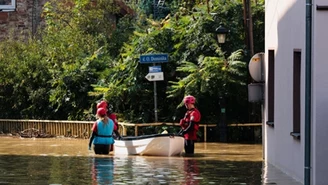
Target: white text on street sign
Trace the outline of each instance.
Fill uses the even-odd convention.
[[[162,72],[161,67],[162,66],[149,66],[149,73],[153,73]]]
[[[140,63],[161,63],[168,62],[168,54],[148,54],[146,55],[141,55],[140,58]]]

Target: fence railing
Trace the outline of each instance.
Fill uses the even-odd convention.
[[[38,130],[44,133],[57,136],[72,136],[82,138],[88,138],[94,121],[76,121],[54,120],[27,120],[5,119],[0,119],[0,133],[19,133],[25,130],[33,128]],[[179,127],[179,123],[161,123],[163,122],[155,123],[133,123],[119,122],[120,130],[121,135],[127,135],[127,127],[134,127],[135,136],[137,136],[139,127],[152,126],[175,126]],[[217,127],[217,124],[200,124],[204,135],[204,143],[207,139],[207,132],[208,128],[213,127]],[[230,124],[227,126],[238,126],[236,127],[246,126],[257,127],[263,125],[260,123],[240,123],[238,124]]]
[[[38,129],[40,132],[45,133],[50,135],[61,136],[66,136],[85,137],[89,137],[89,134],[91,129],[94,122],[90,121],[79,121],[45,120],[24,120],[4,119],[0,119],[0,132],[7,133],[18,133],[31,128]]]
[[[135,135],[136,137],[138,134],[138,127],[151,126],[175,126],[180,127],[179,123],[167,123],[160,122],[156,123],[120,123],[121,129],[122,127],[121,132],[124,134],[122,135],[126,135],[127,129],[126,127],[134,127]],[[198,126],[203,127],[204,138],[204,142],[206,142],[207,136],[207,128],[210,127],[215,127],[218,125],[214,124],[201,124]]]

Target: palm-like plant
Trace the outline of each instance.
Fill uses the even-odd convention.
[[[181,95],[181,93],[188,94],[193,94],[196,96],[204,93],[212,95],[223,95],[227,93],[230,86],[243,86],[247,83],[243,80],[246,79],[246,63],[241,60],[243,56],[242,50],[238,50],[234,52],[226,59],[222,53],[217,57],[209,57],[199,56],[197,64],[187,61],[183,61],[181,66],[177,67],[177,71],[181,72],[185,75],[176,82],[172,81],[170,83],[172,84],[170,90],[168,93],[169,97],[175,97]]]
[[[246,83],[247,79],[246,72],[246,63],[240,60],[243,58],[243,53],[241,49],[234,52],[226,59],[221,52],[218,57],[208,57],[200,56],[197,63],[195,63],[184,61],[180,67],[177,67],[177,71],[182,73],[184,75],[177,81],[170,81],[171,85],[168,92],[168,97],[183,97],[184,94],[191,94],[197,97],[201,102],[198,106],[203,110],[208,110],[202,115],[208,119],[210,117],[214,123],[218,118],[217,108],[219,104],[220,98],[233,99],[227,109],[233,110],[237,107],[234,107],[235,102],[247,101],[246,98]],[[178,105],[182,107],[182,102]]]

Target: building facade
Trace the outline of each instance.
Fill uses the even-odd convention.
[[[37,29],[41,22],[41,16],[42,8],[46,0],[0,0],[0,40],[5,38],[11,34],[19,34],[19,35],[31,33],[35,33]]]
[[[328,171],[328,149],[326,141],[328,141],[328,63],[327,57],[328,49],[328,26],[327,22],[328,16],[328,0],[313,0],[312,3],[312,14],[310,19],[312,23],[311,46],[312,46],[311,67],[311,96],[306,97],[306,80],[310,79],[306,75],[306,48],[310,48],[306,44],[306,0],[265,0],[265,77],[264,128],[264,157],[266,161],[275,166],[298,181],[304,182],[305,174],[305,160],[306,156],[305,143],[305,114],[310,113],[310,172],[310,180],[313,185],[328,185],[328,176],[325,171]],[[310,110],[306,112],[306,98],[311,98]]]

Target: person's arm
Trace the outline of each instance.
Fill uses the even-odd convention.
[[[92,128],[92,132],[89,140],[89,144],[88,147],[89,145],[89,150],[91,150],[91,147],[93,140],[97,133],[97,122],[95,122]]]
[[[89,150],[91,150],[91,146],[94,138],[96,134],[95,132],[92,132],[91,136],[89,140],[89,144],[88,147],[89,145]]]
[[[192,118],[189,122],[188,127],[186,129],[182,130],[181,134],[183,135],[190,131],[194,126],[194,122]]]
[[[116,116],[115,114],[111,114],[109,118],[110,118],[110,121],[113,125],[113,130],[112,135],[116,137],[113,138],[118,139],[119,139],[120,141],[121,137],[118,131],[118,127],[116,125],[115,121],[118,121],[116,120]]]
[[[116,114],[112,113],[111,115],[114,123],[114,133],[116,137],[116,139],[120,140],[121,138],[121,136],[119,132],[118,133],[119,125],[118,127],[118,122]]]
[[[116,137],[116,139],[120,140],[121,139],[120,132],[119,134],[118,130],[114,130],[114,133]]]
[[[178,134],[180,135],[184,135],[185,134],[189,131],[194,127],[194,116],[191,115],[190,120],[188,123],[188,126],[186,128],[182,127]]]

